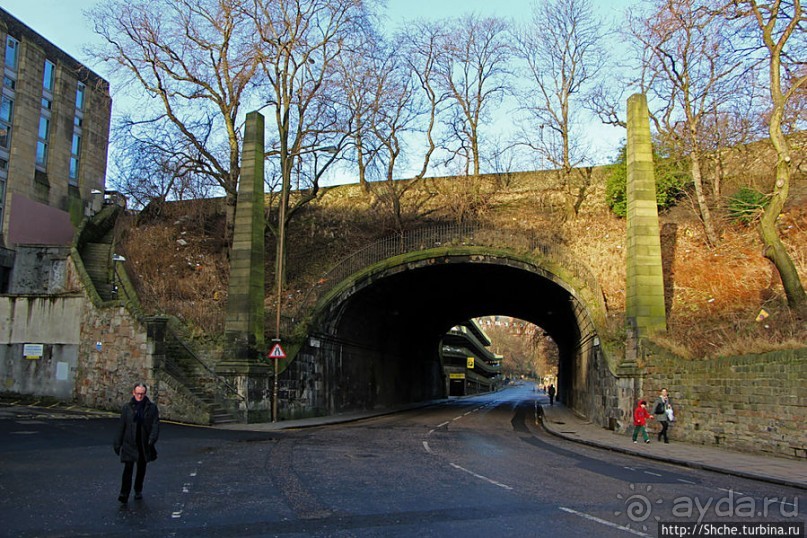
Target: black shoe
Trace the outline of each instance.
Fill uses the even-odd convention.
[[[121,494],[120,496],[119,494],[118,501],[123,504],[124,504],[128,502],[128,496],[126,495]]]
[[[143,497],[141,492],[135,492],[134,499],[137,500],[141,500]]]

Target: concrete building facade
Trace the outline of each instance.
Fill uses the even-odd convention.
[[[30,247],[68,248],[73,240],[75,229],[92,204],[94,191],[102,197],[105,184],[111,110],[109,83],[4,10],[0,8],[0,74],[3,80],[0,95],[0,294],[49,293],[55,292],[46,285],[31,286],[20,267]]]

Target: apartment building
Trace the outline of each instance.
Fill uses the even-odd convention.
[[[57,259],[70,245],[76,228],[95,200],[104,193],[111,109],[109,83],[0,7],[0,73],[2,77],[2,92],[0,96],[0,294],[29,293],[52,293],[47,284],[33,285],[21,276],[32,267],[30,258],[33,252],[40,261],[52,251]]]

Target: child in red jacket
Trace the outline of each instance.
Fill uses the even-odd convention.
[[[650,442],[648,434],[645,427],[647,419],[654,419],[653,415],[646,409],[647,402],[645,400],[641,400],[634,411],[634,429],[632,438],[634,443],[636,443],[639,432],[641,431],[645,444]]]

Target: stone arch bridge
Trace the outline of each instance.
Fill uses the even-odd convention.
[[[262,419],[271,404],[273,418],[335,413],[346,410],[375,408],[445,397],[443,373],[439,357],[439,340],[454,326],[475,317],[497,314],[508,315],[532,322],[550,334],[559,349],[559,398],[572,408],[607,426],[629,415],[638,377],[633,361],[604,355],[598,335],[605,319],[605,304],[598,284],[585,265],[558,246],[543,244],[517,231],[466,226],[448,226],[424,229],[392,237],[358,251],[331,270],[306,298],[292,325],[285,327],[282,342],[289,356],[272,371],[259,356],[266,349],[263,298],[263,117],[257,112],[248,115],[233,246],[226,332],[228,351],[216,370],[239,390],[236,404],[251,420]],[[644,96],[636,95],[628,103],[628,258],[626,311],[632,334],[639,335],[665,326],[660,246],[648,116]]]
[[[514,230],[490,229],[472,225],[445,225],[414,230],[373,243],[342,260],[311,290],[289,329],[295,326],[305,339],[292,349],[295,355],[288,381],[295,379],[309,385],[295,391],[295,395],[307,394],[300,407],[328,412],[357,408],[371,408],[445,397],[443,373],[438,354],[440,340],[451,327],[469,319],[485,315],[508,315],[529,321],[543,328],[557,344],[560,357],[560,388],[567,402],[582,405],[592,366],[602,358],[596,331],[606,317],[602,291],[588,268],[558,246],[539,242],[536,238]]]

